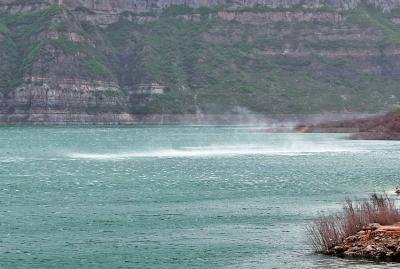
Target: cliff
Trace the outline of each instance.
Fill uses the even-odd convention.
[[[81,123],[85,122],[116,123],[132,122],[153,114],[185,115],[258,113],[263,114],[299,114],[327,112],[376,112],[390,109],[400,103],[398,87],[400,68],[400,0],[385,1],[375,0],[249,0],[245,1],[207,0],[104,0],[100,1],[60,0],[0,0],[0,123]]]
[[[325,1],[321,0],[247,0],[243,1],[237,0],[230,1],[224,0],[105,0],[101,1],[93,0],[86,1],[78,0],[55,0],[50,2],[58,4],[63,4],[68,7],[73,9],[79,7],[85,7],[93,11],[119,12],[126,11],[130,11],[138,13],[159,10],[173,6],[178,6],[182,5],[193,8],[197,8],[206,7],[210,8],[222,6],[226,8],[235,9],[250,7],[260,8],[265,7],[273,9],[282,8],[288,9],[301,6],[305,8],[310,8],[312,9],[329,6],[338,10],[348,10],[356,8],[361,4],[365,3],[380,9],[384,12],[388,12],[400,6],[400,1],[396,0],[329,0]]]

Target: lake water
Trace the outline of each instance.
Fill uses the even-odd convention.
[[[400,182],[400,142],[378,141],[345,141],[340,134],[267,134],[260,127],[141,126],[120,128],[36,127],[0,127],[0,268],[378,268],[397,267],[393,264],[379,264],[326,257],[314,254],[306,242],[305,227],[321,210],[330,212],[339,209],[345,197],[366,197],[373,191],[392,191]]]

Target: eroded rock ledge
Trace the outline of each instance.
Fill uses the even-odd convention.
[[[354,235],[348,237],[340,244],[328,250],[325,254],[342,257],[351,258],[369,259],[374,260],[385,261],[400,262],[400,222],[393,225],[384,226],[374,223],[366,227],[361,231]]]

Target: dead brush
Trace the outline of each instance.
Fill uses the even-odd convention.
[[[400,214],[399,210],[395,205],[394,200],[390,198],[385,194],[381,195],[374,193],[366,200],[354,200],[347,199],[343,206],[342,211],[333,215],[320,214],[307,229],[308,240],[309,242],[316,252],[322,253],[327,252],[335,246],[341,243],[346,238],[357,233],[364,227],[371,223],[378,223],[382,225],[390,225],[400,221]]]

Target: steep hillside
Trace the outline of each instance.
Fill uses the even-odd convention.
[[[151,0],[86,1],[70,0],[57,1],[1,0],[0,8],[0,122],[66,123],[77,122],[131,122],[140,114],[212,114],[250,112],[261,113],[374,112],[391,109],[400,103],[400,0],[385,1],[373,0],[288,0],[284,1],[270,0],[229,1],[223,0]]]

